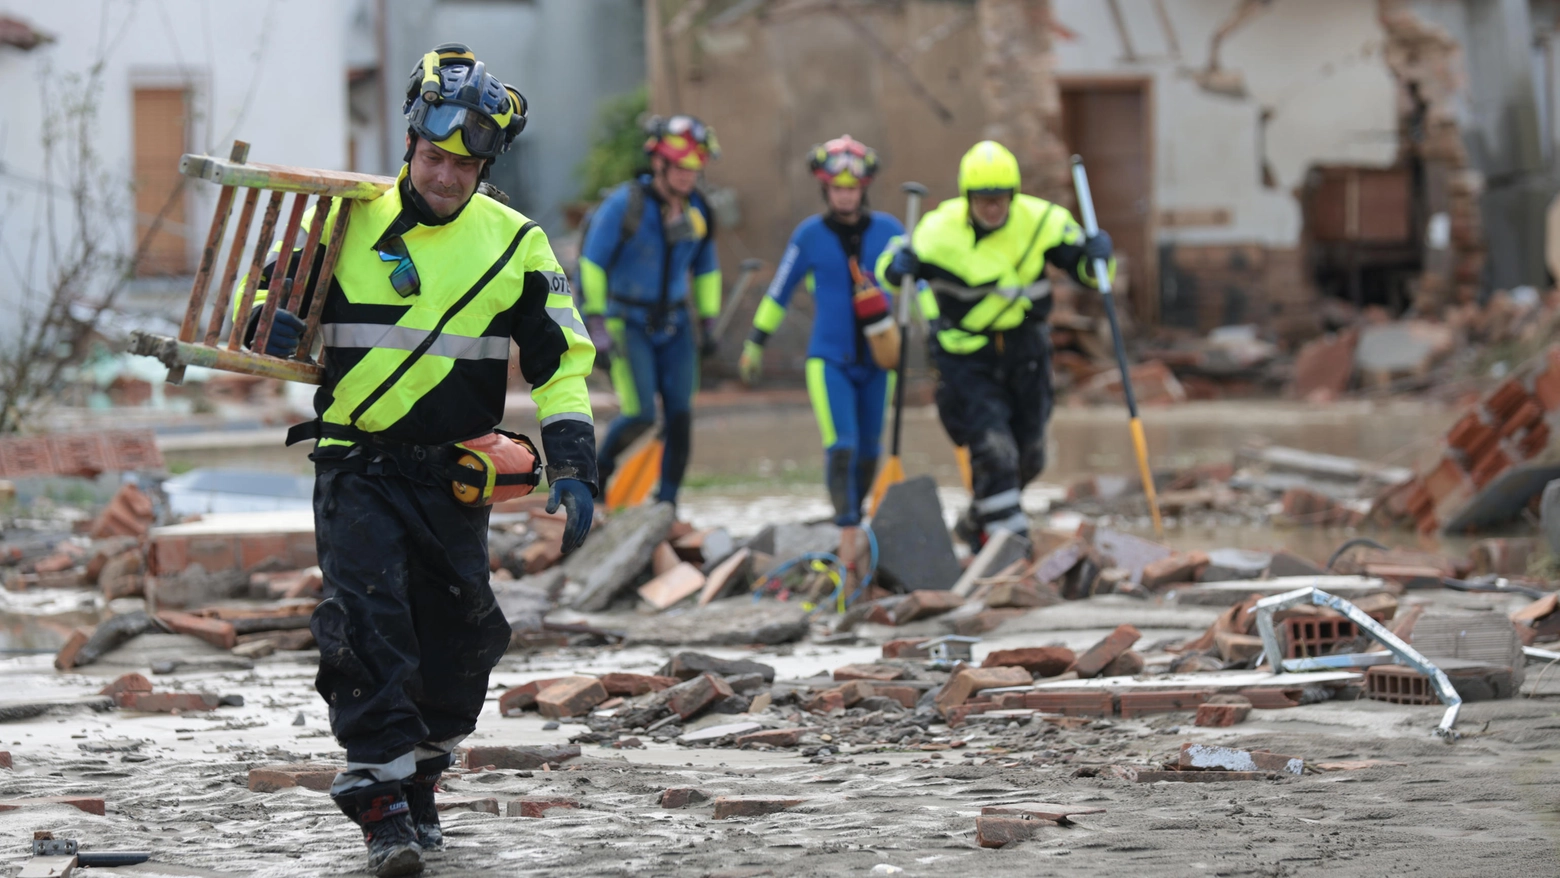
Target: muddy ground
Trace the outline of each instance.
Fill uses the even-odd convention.
[[[617,750],[586,744],[583,755],[556,771],[460,773],[447,776],[450,795],[572,797],[582,806],[536,819],[447,812],[448,851],[430,856],[430,875],[847,875],[1440,876],[1560,874],[1560,677],[1534,667],[1526,687],[1553,695],[1466,705],[1455,745],[1429,735],[1442,710],[1353,700],[1254,713],[1245,725],[1220,730],[1192,728],[1190,713],[1105,721],[1069,730],[1035,720],[1021,749],[992,751],[989,726],[930,727],[939,740],[967,742],[962,749],[930,751],[846,746],[832,759],[811,760],[792,750],[695,749],[647,740],[645,750]],[[106,818],[62,807],[0,813],[0,874],[15,874],[34,829],[75,837],[92,849],[150,849],[156,864],[123,874],[292,876],[361,874],[362,844],[324,794],[300,789],[254,794],[246,786],[247,769],[264,763],[340,759],[312,684],[313,661],[279,653],[248,671],[155,675],[156,686],[242,694],[247,705],[187,716],[116,713],[44,717],[0,726],[0,746],[14,753],[15,771],[0,771],[0,797],[78,794],[106,798]],[[1083,768],[1171,759],[1184,741],[1225,742],[1302,756],[1310,762],[1379,759],[1402,764],[1254,782],[1144,784],[1078,775]],[[988,636],[976,651],[1039,643],[1087,645],[1118,618],[1145,627],[1143,643],[1196,632],[1214,610],[1129,606],[1116,600],[1039,610]],[[173,635],[157,635],[80,674],[56,675],[41,655],[0,662],[8,697],[90,693],[114,675],[192,646]],[[1000,851],[977,846],[974,820],[983,804],[1036,800],[1103,807],[1107,811]],[[671,650],[630,647],[507,657],[494,676],[493,691],[562,671],[654,671]],[[874,641],[892,629],[869,629],[857,645],[707,651],[772,663],[781,679],[805,677],[878,654]],[[780,795],[807,800],[789,812],[715,822],[709,802],[678,811],[659,807],[663,789],[690,786],[710,793]],[[586,728],[571,722],[548,732],[539,717],[502,718],[491,701],[470,743],[560,744]]]

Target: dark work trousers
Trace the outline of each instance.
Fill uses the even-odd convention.
[[[940,420],[953,443],[969,448],[974,497],[972,517],[988,535],[998,528],[1026,534],[1028,526],[1019,501],[1022,488],[1042,472],[1045,462],[1046,428],[1053,409],[1050,338],[1047,323],[1034,322],[994,335],[985,347],[970,355],[949,354],[932,339],[933,360],[938,372],[936,399]]]
[[[492,670],[507,649],[511,632],[489,586],[488,509],[466,507],[454,499],[448,480],[414,466],[399,467],[388,461],[373,464],[363,473],[321,460],[313,492],[318,557],[323,576],[325,599],[315,610],[310,624],[322,656],[315,687],[328,703],[331,728],[347,755],[348,770],[338,777],[334,792],[411,776],[414,761],[447,751],[475,728]]]

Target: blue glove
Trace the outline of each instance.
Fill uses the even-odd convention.
[[[1086,239],[1083,245],[1083,251],[1086,257],[1091,263],[1095,260],[1103,260],[1108,261],[1113,255],[1113,241],[1107,232],[1101,230]]]
[[[612,338],[606,326],[606,318],[602,315],[588,315],[583,318],[590,339],[600,357],[609,356],[612,350]]]
[[[588,485],[577,479],[560,479],[552,484],[546,512],[550,514],[556,512],[560,504],[566,509],[567,517],[561,545],[562,554],[569,555],[583,543],[591,528],[594,508],[592,493]]]
[[[298,348],[305,328],[305,323],[291,312],[279,308],[275,313],[271,332],[265,351],[267,355],[283,358],[291,358]]]
[[[917,254],[907,245],[894,254],[886,273],[887,279],[896,284],[901,282],[905,276],[916,277],[920,267],[920,261]]]

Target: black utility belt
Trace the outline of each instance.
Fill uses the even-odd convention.
[[[392,459],[403,466],[424,467],[438,475],[459,483],[481,489],[489,486],[484,472],[456,464],[457,452],[461,451],[455,443],[437,444],[421,444],[396,441],[350,426],[315,420],[294,425],[288,431],[285,444],[289,446],[308,440],[333,439],[351,441]],[[375,475],[386,470],[365,454],[358,456],[315,460],[317,464]],[[536,485],[540,482],[539,471],[528,473],[498,473],[494,480],[497,486]],[[515,439],[516,434],[494,431]]]

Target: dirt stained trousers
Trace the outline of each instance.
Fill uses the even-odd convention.
[[[488,509],[463,506],[453,498],[449,482],[416,463],[380,455],[371,463],[318,461],[313,500],[319,563],[323,576],[325,598],[312,615],[311,626],[322,656],[315,687],[328,704],[332,732],[346,751],[347,765],[330,790],[334,797],[363,786],[411,778],[419,762],[444,764],[453,748],[475,729],[492,670],[506,650],[512,633],[489,585]]]
[[[997,334],[981,349],[968,355],[950,354],[932,341],[933,360],[938,372],[936,401],[941,422],[953,443],[969,448],[974,500],[967,516],[989,537],[997,529],[1028,535],[1028,521],[1020,505],[1021,488],[1040,474],[1045,464],[1046,429],[1053,407],[1049,327],[1037,320]]]

